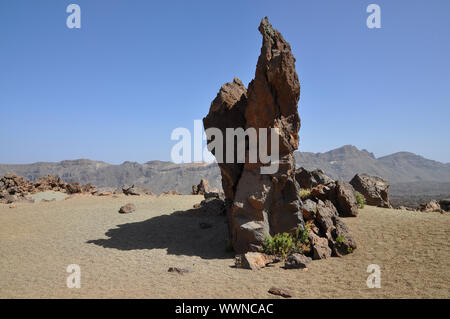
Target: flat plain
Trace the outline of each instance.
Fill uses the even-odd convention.
[[[227,231],[226,218],[215,213],[189,209],[202,200],[202,196],[185,195],[181,196],[97,197],[80,195],[62,201],[33,203],[17,203],[15,209],[0,203],[0,298],[278,298],[266,292],[273,286],[291,290],[294,298],[450,298],[450,214],[427,213],[385,209],[366,206],[357,217],[345,219],[357,242],[359,248],[352,254],[344,257],[313,261],[307,270],[287,270],[282,268],[282,263],[256,271],[234,268],[233,254],[227,251]],[[367,266],[375,263],[381,268],[381,288],[367,288]],[[70,274],[66,270],[69,264],[78,264],[81,270],[81,288],[68,288],[65,281]],[[136,204],[136,211],[130,214],[118,214],[119,208],[129,202]],[[193,271],[182,275],[167,271],[169,267],[185,268]],[[199,223],[207,223],[213,226],[202,230]]]

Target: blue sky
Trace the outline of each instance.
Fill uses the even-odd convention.
[[[450,163],[450,1],[384,1],[374,0],[324,1],[299,0],[293,1],[164,1],[42,0],[38,1],[0,0],[0,163],[25,163],[82,158],[118,163],[125,161],[145,162],[154,159],[169,160],[171,147],[177,142],[170,140],[171,131],[178,126],[193,129],[193,120],[203,118],[222,84],[238,76],[246,85],[253,77],[262,39],[257,29],[261,18],[267,15],[272,23],[290,43],[297,61],[296,66],[302,87],[299,111],[302,120],[300,151],[323,152],[347,144],[367,149],[379,157],[398,151],[409,151],[437,160]],[[381,6],[382,29],[368,29],[366,25],[366,8],[371,2]],[[81,6],[81,29],[68,29],[66,25],[66,8],[71,2]]]

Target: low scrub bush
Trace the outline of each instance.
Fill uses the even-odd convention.
[[[309,189],[300,189],[299,193],[300,197],[302,200],[306,199],[310,196],[311,192]]]
[[[267,235],[262,247],[261,252],[271,255],[275,255],[282,258],[286,258],[289,254],[298,252],[301,253],[306,253],[310,251],[310,247],[308,231],[308,225],[304,228],[299,226],[296,231],[294,235],[289,233],[284,233],[276,234],[272,237]]]
[[[356,191],[355,190],[355,195],[359,208],[364,208],[365,204],[365,200],[363,195],[360,193]]]

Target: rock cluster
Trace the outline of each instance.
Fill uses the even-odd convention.
[[[97,190],[92,184],[81,185],[78,183],[68,183],[63,181],[59,178],[50,175],[48,176],[39,178],[35,183],[32,183],[28,180],[15,174],[8,174],[0,178],[0,202],[7,203],[17,201],[30,200],[26,197],[39,192],[48,191],[55,191],[64,192],[68,194],[81,193],[91,193]]]
[[[448,199],[443,199],[439,201],[440,206],[442,210],[449,212],[450,212],[450,198],[446,198]]]
[[[325,174],[322,170],[318,169],[313,171],[308,171],[302,167],[298,169],[297,168],[295,175],[296,180],[299,184],[300,188],[305,189],[310,189],[315,187],[321,184],[324,185],[334,182],[331,178],[326,175]]]
[[[243,268],[247,269],[256,270],[263,268],[272,263],[277,262],[276,257],[274,256],[256,252],[248,252],[248,253],[236,255],[235,260],[235,267],[239,268]]]
[[[200,203],[195,205],[194,206],[193,208],[198,210],[198,209],[204,212],[207,212],[216,215],[221,215],[225,214],[225,207],[224,194],[222,193],[210,192],[212,193],[205,193],[204,196],[205,199]]]
[[[129,196],[133,196],[148,195],[153,195],[152,191],[149,189],[139,186],[131,185],[133,186],[124,185],[122,188],[123,195],[124,194]]]
[[[0,178],[0,203],[10,204],[16,201],[32,201],[28,196],[39,192],[50,191],[63,192],[69,194],[89,194],[99,196],[108,196],[114,194],[124,193],[126,195],[153,195],[151,190],[138,186],[125,186],[121,189],[117,190],[110,188],[102,188],[98,189],[90,183],[83,185],[73,182],[64,182],[61,178],[50,175],[40,178],[33,183],[32,184],[29,180],[15,174],[8,174]]]
[[[219,190],[215,188],[211,187],[207,179],[204,178],[203,177],[198,185],[193,185],[192,188],[192,194],[195,195],[204,195],[208,193],[214,192],[215,193],[219,193]]]
[[[221,152],[224,157],[218,159],[222,177],[222,184],[226,200],[228,221],[234,250],[238,253],[258,250],[267,235],[272,235],[283,232],[294,232],[298,226],[304,226],[301,210],[301,203],[298,184],[295,180],[295,163],[293,152],[298,148],[300,121],[297,109],[300,93],[300,86],[295,67],[295,60],[290,47],[281,34],[264,18],[259,27],[263,40],[261,52],[256,69],[255,78],[250,83],[247,89],[237,77],[233,82],[224,84],[212,103],[208,114],[203,120],[209,145],[216,140],[208,132],[209,127],[220,130],[224,138],[222,152],[211,149],[216,158]],[[266,165],[259,160],[255,163],[249,160],[250,148],[256,145],[245,144],[245,161],[238,161],[237,143],[230,143],[235,149],[227,150],[227,128],[246,130],[253,127],[258,133],[263,129],[268,129],[267,140],[269,146],[273,142],[270,133],[271,128],[278,128],[279,156],[279,170],[272,174],[261,174],[261,167]],[[257,154],[269,154],[268,149],[261,149],[261,137],[257,134]],[[227,153],[234,154],[233,160],[225,157]]]
[[[314,259],[322,259],[334,256],[341,256],[353,252],[357,246],[353,237],[343,220],[342,217],[356,217],[358,214],[358,204],[355,195],[355,191],[350,183],[341,181],[334,181],[321,170],[309,171],[303,168],[296,169],[296,179],[300,185],[304,186],[301,191],[302,199],[302,214],[305,221],[308,233],[311,251],[306,254]]]
[[[275,295],[280,296],[284,298],[291,298],[293,294],[290,290],[277,287],[271,287],[268,291],[268,293]]]
[[[366,174],[356,174],[350,182],[354,189],[363,195],[365,199],[366,204],[373,206],[383,207],[388,208],[392,208],[389,201],[389,183],[385,180],[377,176],[373,176]]]
[[[439,212],[441,213],[445,211],[441,208],[440,202],[439,204],[436,200],[431,200],[430,202],[426,203],[421,203],[419,206],[419,210],[422,212]],[[446,208],[448,208],[448,205],[446,205]]]

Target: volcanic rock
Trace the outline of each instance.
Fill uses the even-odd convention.
[[[70,194],[82,193],[82,188],[80,184],[78,183],[67,183],[66,186],[66,191],[69,195]]]
[[[331,178],[326,175],[322,170],[318,169],[313,171],[308,171],[302,167],[298,169],[297,169],[295,173],[295,177],[297,181],[299,184],[300,188],[305,189],[310,189],[317,186],[321,184],[325,185],[334,182]]]
[[[256,68],[255,79],[251,81],[247,90],[239,79],[222,86],[217,96],[212,103],[208,114],[203,120],[210,151],[215,155],[221,171],[223,188],[226,200],[228,221],[234,250],[238,253],[258,250],[267,235],[285,232],[294,232],[299,225],[304,225],[300,206],[299,187],[295,179],[295,163],[293,152],[298,148],[300,121],[297,109],[300,93],[300,86],[295,67],[295,59],[292,54],[290,46],[279,32],[272,27],[267,18],[263,18],[259,30],[263,37],[262,49]],[[277,137],[279,144],[279,166],[276,172],[264,175],[260,169],[270,164],[263,164],[260,157],[255,164],[249,154],[269,154],[268,150],[262,147],[261,136],[267,137],[267,148],[277,141],[272,141],[271,128],[277,129]],[[250,130],[256,129],[257,146],[247,141],[245,145],[227,141],[226,128]],[[223,144],[218,146],[216,134],[210,130],[222,132]],[[243,145],[245,149],[245,158],[238,157],[238,147]],[[261,129],[269,129],[266,135],[259,135]],[[233,149],[227,149],[227,144],[232,145]]]
[[[288,256],[285,262],[285,266],[283,266],[287,269],[300,269],[307,268],[307,264],[309,264],[312,260],[311,258],[299,253],[295,253]]]
[[[0,203],[9,204],[14,203],[16,200],[15,196],[8,194],[5,195],[4,194],[2,198],[0,198]]]
[[[56,191],[67,191],[67,183],[61,180],[61,178],[50,175],[44,177],[40,177],[34,184],[34,188],[38,191],[42,192],[43,191],[47,191],[51,190]]]
[[[313,259],[325,259],[331,257],[332,251],[328,244],[328,239],[323,237],[320,237],[312,231],[308,231],[310,240],[313,252]]]
[[[337,212],[331,202],[328,201],[327,204],[319,200],[317,207],[316,220],[321,231],[321,233],[325,235],[328,239],[332,240],[332,232],[334,229],[334,219],[337,215]]]
[[[15,174],[7,174],[0,178],[0,191],[5,194],[14,195],[18,197],[20,196],[24,196],[32,192],[33,192],[34,187],[29,180],[25,179],[22,177]]]
[[[272,287],[267,291],[271,294],[280,296],[286,298],[291,298],[292,296],[292,292],[288,290],[276,287]]]
[[[440,204],[435,200],[433,200],[427,203],[421,203],[419,206],[419,210],[423,212],[442,212],[442,210]]]
[[[443,210],[448,212],[449,210],[450,212],[450,198],[446,198],[448,199],[443,199],[439,201],[440,206]]]
[[[238,268],[243,268],[247,269],[256,270],[263,268],[267,265],[273,262],[276,257],[257,252],[248,252],[248,253],[236,255],[235,260],[235,266]]]
[[[87,183],[87,184],[81,186],[81,189],[82,193],[87,193],[94,194],[99,192],[112,191],[111,188],[105,189],[97,190],[96,186],[92,185],[91,183]]]
[[[336,200],[335,202],[340,216],[349,217],[356,217],[358,214],[358,205],[355,194],[355,191],[350,183],[346,182],[338,181],[335,188],[336,194]]]
[[[333,182],[327,185],[321,184],[320,184],[316,186],[311,190],[310,194],[312,197],[323,201],[328,200],[333,200],[336,204],[337,200],[335,190],[336,184]]]
[[[350,182],[354,189],[363,195],[365,199],[366,204],[369,205],[390,208],[391,206],[389,200],[389,183],[385,180],[379,177],[366,174],[356,174]]]
[[[132,203],[129,203],[123,206],[119,209],[119,213],[124,214],[126,214],[134,212],[136,210],[136,206]]]
[[[337,217],[335,220],[335,228],[333,233],[334,243],[333,251],[336,256],[342,256],[353,252],[357,247],[356,243],[347,225],[343,222],[341,218]]]
[[[122,187],[122,190],[125,195],[138,196],[140,196],[142,193],[142,189],[133,185],[131,186],[126,185]]]
[[[219,191],[212,188],[211,187],[207,179],[202,178],[199,184],[197,185],[193,185],[192,188],[192,194],[195,195],[206,195],[204,194],[214,191],[212,190]]]
[[[317,204],[313,201],[309,199],[308,199],[304,201],[302,205],[302,214],[305,221],[312,220],[314,220],[317,212]]]

